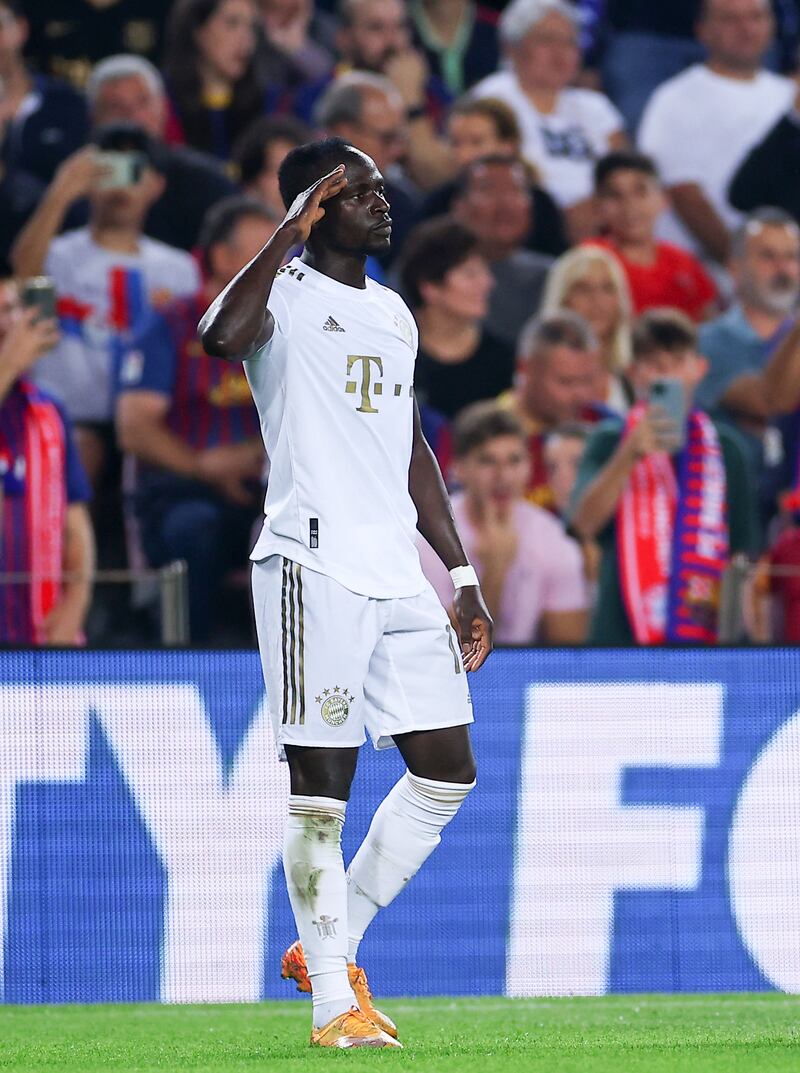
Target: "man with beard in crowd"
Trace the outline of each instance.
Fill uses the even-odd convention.
[[[737,427],[745,436],[756,464],[776,462],[770,456],[770,436],[765,436],[772,411],[762,374],[771,356],[791,329],[800,295],[800,229],[792,217],[781,210],[764,208],[751,213],[735,235],[731,268],[736,285],[736,301],[724,314],[700,328],[699,349],[709,361],[709,369],[697,392],[698,406]]]

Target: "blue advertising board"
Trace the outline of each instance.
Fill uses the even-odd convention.
[[[361,948],[378,994],[549,995],[639,991],[800,990],[800,656],[795,650],[585,650],[500,650],[472,680],[479,784],[410,888],[376,919]],[[0,980],[4,1002],[239,1001],[292,996],[279,974],[279,954],[295,936],[281,869],[281,842],[288,778],[275,753],[258,658],[254,652],[4,652],[0,654]],[[354,854],[376,806],[403,769],[395,752],[377,754],[364,746],[345,828],[345,860]]]

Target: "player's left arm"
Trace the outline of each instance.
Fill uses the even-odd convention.
[[[422,432],[419,410],[415,399],[413,442],[409,478],[409,490],[418,513],[418,529],[440,558],[448,570],[469,564],[456,528],[448,494],[437,461]],[[480,586],[457,587],[454,602],[454,609],[459,629],[465,668],[469,671],[478,670],[492,650],[493,623],[482,596]]]

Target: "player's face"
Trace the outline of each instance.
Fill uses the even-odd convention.
[[[349,157],[346,166],[347,184],[341,193],[324,204],[326,215],[315,230],[328,246],[340,252],[353,255],[379,255],[389,248],[391,240],[391,218],[389,214],[389,203],[386,197],[383,176],[370,158],[364,156],[359,158]]]
[[[519,436],[503,435],[494,438],[475,448],[459,461],[456,468],[459,479],[463,484],[467,495],[479,506],[491,503],[502,511],[523,497],[529,474],[529,457],[525,442]]]
[[[658,184],[653,177],[633,169],[625,170],[621,169],[611,174],[604,183],[598,199],[603,222],[615,240],[622,242],[648,242],[652,240],[656,221],[664,206],[664,200]]]
[[[603,342],[608,342],[617,330],[621,315],[620,298],[608,267],[598,261],[588,263],[579,278],[570,286],[564,299],[564,306],[584,318],[591,326],[597,337]]]

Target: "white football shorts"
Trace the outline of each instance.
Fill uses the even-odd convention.
[[[394,746],[393,735],[472,723],[472,705],[458,637],[430,584],[419,596],[381,600],[356,594],[328,576],[305,568],[277,554],[253,564],[252,579],[256,626],[268,701],[280,756],[285,744],[313,747],[353,748],[365,743],[367,728],[377,750]]]

